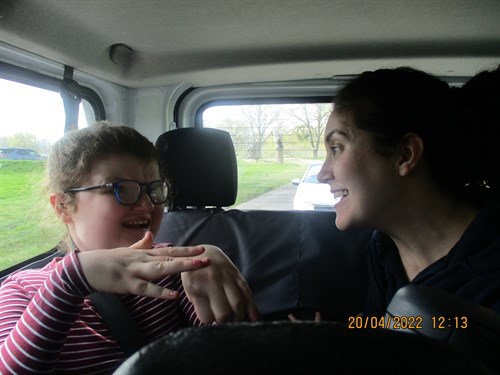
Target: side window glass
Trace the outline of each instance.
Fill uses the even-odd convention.
[[[212,106],[204,110],[202,118],[203,126],[225,130],[230,133],[236,151],[238,167],[238,191],[237,200],[233,208],[246,209],[285,210],[299,209],[314,210],[333,210],[333,198],[327,184],[302,184],[311,164],[320,165],[325,158],[324,139],[324,130],[332,107],[332,103],[302,103],[298,104],[265,104]]]
[[[65,229],[56,219],[44,188],[44,164],[51,146],[64,134],[65,114],[62,100],[59,93],[7,80],[0,79],[0,151],[0,271],[53,248],[64,237]],[[91,105],[82,100],[79,112],[78,127],[85,127],[94,116]]]

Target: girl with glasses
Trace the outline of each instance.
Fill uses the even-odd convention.
[[[0,373],[33,373],[110,374],[125,360],[125,355],[88,297],[93,292],[117,293],[149,342],[185,326],[193,326],[229,320],[258,319],[258,312],[249,287],[237,269],[221,250],[213,246],[179,247],[152,243],[163,217],[168,187],[160,177],[157,151],[150,141],[131,128],[99,123],[93,126],[68,133],[53,146],[47,165],[47,186],[52,207],[67,228],[67,239],[60,244],[67,252],[64,257],[56,258],[44,268],[20,271],[9,276],[0,288]]]

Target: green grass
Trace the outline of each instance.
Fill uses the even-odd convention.
[[[44,173],[44,161],[22,161],[10,160],[0,162],[0,270],[4,269],[48,250],[55,246],[64,235],[64,227],[59,225],[48,202],[48,197],[44,194],[42,184]]]
[[[43,191],[44,161],[13,161],[0,162],[0,271],[48,250],[55,246],[63,237],[65,229],[55,216],[49,203],[47,194]],[[238,160],[238,168],[239,180],[237,201],[235,205],[245,202],[279,186],[290,183],[292,178],[301,177],[309,160],[298,159],[279,164],[272,159],[257,161]]]
[[[290,179],[302,177],[309,160],[305,161],[301,159],[286,162],[282,164],[278,164],[272,160],[248,161],[239,159],[238,162],[238,179],[239,177],[237,199],[235,205],[243,203],[277,187],[292,183]]]

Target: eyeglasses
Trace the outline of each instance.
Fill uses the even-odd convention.
[[[71,192],[77,192],[101,189],[114,189],[114,194],[117,201],[121,204],[127,206],[133,205],[140,201],[143,191],[142,187],[144,186],[149,197],[153,204],[158,205],[163,204],[167,201],[168,187],[167,183],[162,180],[157,180],[146,183],[142,183],[135,180],[125,179],[114,182],[100,185],[99,185],[76,188],[66,190],[66,193]]]

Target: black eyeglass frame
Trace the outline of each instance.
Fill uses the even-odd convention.
[[[165,204],[168,198],[168,184],[163,180],[155,180],[148,182],[140,182],[136,180],[130,179],[123,179],[114,182],[98,185],[82,187],[78,188],[74,188],[66,190],[65,193],[78,192],[94,190],[99,189],[113,189],[115,198],[119,204],[126,206],[131,206],[137,204],[140,200],[142,196],[144,190],[142,188],[144,185],[146,193],[154,205],[158,205]],[[120,199],[119,194],[119,184],[125,182],[133,182],[137,183],[140,187],[139,193],[137,199],[132,203],[125,203]],[[161,182],[165,190],[165,200],[158,202],[154,200],[151,194],[151,186],[156,183],[160,183]]]

